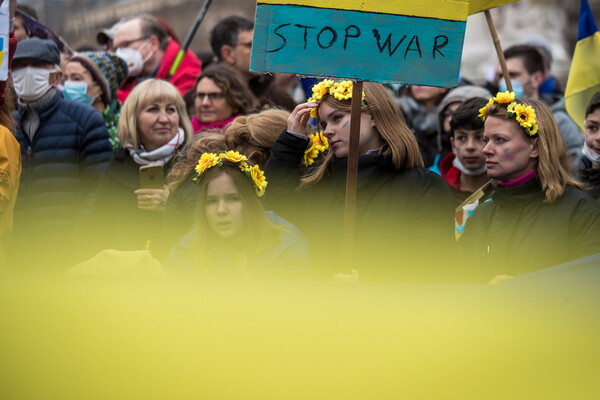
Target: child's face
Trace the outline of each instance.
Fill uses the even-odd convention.
[[[588,147],[600,155],[600,108],[597,108],[591,113],[586,116],[585,125],[585,141]]]
[[[461,163],[467,168],[475,171],[485,165],[486,160],[483,151],[485,144],[483,140],[483,129],[473,130],[458,128],[455,130],[451,141],[454,153]]]

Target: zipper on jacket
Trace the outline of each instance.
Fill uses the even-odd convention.
[[[28,162],[31,162],[31,157],[32,151],[31,146],[28,146],[27,152],[27,156]]]

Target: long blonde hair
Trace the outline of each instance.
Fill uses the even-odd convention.
[[[394,167],[398,170],[408,169],[424,165],[416,139],[408,127],[397,104],[381,83],[364,82],[365,105],[361,106],[361,111],[371,115],[375,123],[375,127],[384,142],[382,154],[391,156]],[[301,179],[301,186],[312,186],[321,180],[325,174],[330,163],[334,156],[333,152],[329,151],[321,163]],[[338,100],[327,93],[323,98],[321,103],[325,103],[336,109],[346,112],[351,112],[351,100]]]
[[[531,138],[526,134],[516,120],[507,117],[507,108],[495,104],[488,106],[485,115],[503,118],[514,123],[519,129],[527,140],[537,140],[538,156],[535,166],[542,189],[545,194],[546,202],[551,203],[563,195],[567,185],[583,189],[583,185],[573,176],[571,164],[567,154],[565,145],[554,117],[548,106],[539,100],[518,98],[514,102],[532,106],[536,113],[536,118],[539,128],[537,138]]]

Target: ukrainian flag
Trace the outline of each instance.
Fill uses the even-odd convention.
[[[566,87],[565,98],[566,109],[571,117],[583,131],[584,127],[585,111],[593,95],[600,90],[600,33],[587,0],[581,0],[581,4],[579,22],[578,41],[576,45]]]

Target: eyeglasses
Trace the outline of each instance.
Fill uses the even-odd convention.
[[[148,37],[140,37],[140,38],[122,42],[120,45],[115,47],[115,49],[121,48],[129,48],[133,43],[144,40],[148,39]]]
[[[222,92],[211,92],[207,93],[199,92],[197,93],[196,94],[196,98],[202,101],[205,97],[209,97],[208,98],[211,103],[224,97],[224,93]]]

